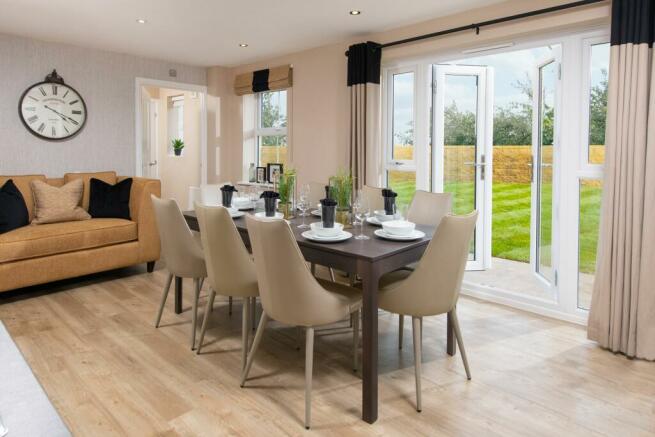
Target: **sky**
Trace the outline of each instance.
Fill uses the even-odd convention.
[[[529,98],[513,85],[519,80],[523,81],[532,75],[535,65],[550,56],[552,52],[550,47],[540,47],[531,49],[520,50],[484,56],[473,57],[450,62],[448,64],[487,66],[493,68],[494,74],[494,104],[495,108],[505,106],[513,102],[530,103]],[[394,131],[398,132],[406,127],[413,118],[413,74],[408,73],[394,76]],[[450,77],[447,81],[445,104],[450,105],[454,99],[459,109],[464,110],[475,111],[476,98],[474,83],[468,77]],[[592,85],[599,84],[603,77],[601,71],[609,66],[609,44],[601,44],[592,47],[591,66],[591,73]]]

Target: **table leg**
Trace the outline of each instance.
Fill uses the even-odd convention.
[[[456,353],[456,348],[455,333],[453,323],[451,318],[450,311],[447,315],[447,354],[453,357]]]
[[[182,283],[182,278],[176,276],[175,279],[175,313],[178,314],[182,313],[182,290],[183,292]]]
[[[362,364],[363,393],[362,398],[362,419],[371,424],[377,420],[378,416],[378,293],[379,271],[375,264],[363,263],[358,270],[362,278],[363,299],[362,320],[362,343],[363,347]]]

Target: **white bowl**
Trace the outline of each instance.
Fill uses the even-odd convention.
[[[383,222],[390,221],[394,219],[394,215],[387,215],[385,210],[375,210],[374,213],[375,217],[379,220],[377,221]]]
[[[341,234],[343,230],[343,224],[339,223],[334,223],[334,228],[324,228],[323,223],[319,221],[320,222],[315,222],[311,223],[311,229],[314,234],[320,237],[331,237],[336,236]]]
[[[232,207],[238,208],[242,208],[249,207],[253,204],[250,198],[246,197],[234,197],[232,200]]]
[[[415,228],[415,224],[411,222],[402,220],[392,220],[390,221],[386,221],[382,223],[383,230],[390,235],[407,236],[412,234]]]

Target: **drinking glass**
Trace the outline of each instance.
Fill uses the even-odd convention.
[[[311,207],[309,203],[310,199],[310,192],[311,194],[310,185],[308,184],[304,184],[300,186],[299,195],[299,201],[302,202],[304,197],[305,202],[307,206],[305,210],[301,210],[301,216],[305,217],[309,215],[307,212]],[[299,208],[300,210],[300,205]]]
[[[363,234],[364,221],[367,219],[370,214],[369,206],[366,198],[360,190],[352,206],[354,215],[353,225],[360,227],[359,234],[354,239],[361,240],[367,240],[371,238]]]
[[[299,200],[297,205],[299,210],[301,211],[302,222],[296,227],[301,228],[309,228],[310,226],[305,223],[306,217],[308,215],[306,212],[310,207],[309,197],[304,195],[301,193],[299,197]]]

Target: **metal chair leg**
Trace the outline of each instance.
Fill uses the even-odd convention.
[[[333,269],[331,268],[329,268],[329,270],[330,278],[332,282],[336,282],[335,278],[335,274]]]
[[[465,352],[461,331],[456,312],[456,308],[453,308],[450,312],[453,325],[458,346],[459,346],[462,359],[466,374],[468,380],[471,380],[471,375],[467,358],[466,351]]]
[[[232,315],[233,300],[232,296],[229,296],[228,307],[228,315]]]
[[[421,389],[421,359],[422,355],[421,348],[421,318],[417,317],[412,317],[413,333],[413,340],[414,354],[415,368],[416,390],[416,402],[417,400],[416,408],[418,412],[422,412]]]
[[[156,316],[155,323],[155,327],[158,328],[160,324],[161,319],[165,305],[170,289],[173,278],[173,274],[169,272],[166,280],[164,290],[161,299],[159,308]]]
[[[249,297],[243,297],[242,320],[242,372],[245,367],[247,358],[248,339],[250,328],[250,303],[251,301]]]
[[[400,314],[399,315],[399,332],[398,347],[401,351],[403,345],[404,325],[404,315]]]
[[[311,422],[311,397],[312,385],[313,363],[314,333],[314,328],[308,327],[306,330],[306,342],[305,377],[305,428],[310,430]]]
[[[245,386],[245,382],[250,370],[257,350],[261,341],[268,319],[267,313],[263,312],[259,322],[259,326],[256,333],[252,346],[249,353],[247,357],[247,361],[245,369],[243,369],[241,377],[241,381],[240,386],[243,387]]]
[[[256,309],[257,303],[257,298],[256,296],[251,298],[251,304],[250,302],[251,308],[251,318],[252,322],[251,327],[252,331],[254,332],[256,328],[256,321],[257,307]]]
[[[358,310],[352,314],[353,330],[353,358],[354,362],[353,369],[356,373],[358,371],[359,365],[358,349],[359,345],[359,338],[360,316],[360,310]]]
[[[201,329],[199,341],[198,346],[196,350],[196,354],[200,354],[201,348],[203,344],[205,333],[207,328],[208,322],[211,312],[216,294],[214,290],[211,288],[206,308]]]
[[[196,330],[197,322],[197,313],[198,305],[200,290],[200,282],[199,278],[194,278],[194,296],[192,308],[192,315],[191,338],[191,350],[195,349]]]

